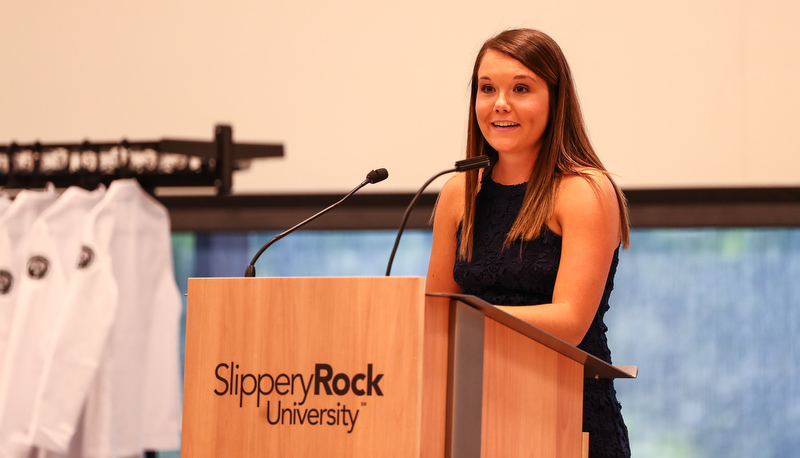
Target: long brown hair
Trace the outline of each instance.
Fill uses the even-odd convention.
[[[519,239],[530,240],[537,237],[554,210],[556,193],[561,178],[566,174],[576,174],[586,176],[582,169],[588,168],[597,170],[605,174],[614,186],[620,209],[621,236],[623,248],[629,245],[629,219],[626,199],[594,151],[585,127],[570,69],[562,50],[552,38],[542,32],[531,29],[506,30],[485,42],[476,58],[472,75],[467,138],[466,157],[470,158],[484,154],[490,157],[493,164],[498,160],[498,153],[488,143],[482,134],[475,115],[475,108],[478,85],[478,71],[483,57],[489,49],[503,53],[517,60],[545,81],[549,89],[549,120],[543,135],[542,147],[528,181],[527,189],[521,209],[505,241],[506,246]],[[478,187],[478,171],[469,171],[466,178],[465,203],[461,246],[458,257],[471,260],[474,223],[475,203]]]

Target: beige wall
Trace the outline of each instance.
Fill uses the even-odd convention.
[[[215,122],[232,123],[236,140],[285,143],[286,158],[262,161],[235,177],[235,190],[240,193],[345,191],[356,185],[371,168],[387,167],[391,177],[372,191],[413,191],[432,174],[448,167],[463,155],[468,79],[474,55],[483,40],[506,27],[531,26],[545,30],[561,44],[573,68],[591,135],[602,158],[624,187],[796,185],[800,182],[800,94],[795,81],[800,71],[800,3],[787,0],[679,0],[670,2],[614,1],[448,1],[412,0],[392,2],[358,0],[341,2],[209,1],[130,1],[28,2],[4,0],[0,9],[0,142],[59,141],[177,138],[210,139]]]

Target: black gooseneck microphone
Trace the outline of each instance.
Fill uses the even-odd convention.
[[[450,169],[440,172],[429,179],[417,192],[408,206],[402,219],[388,263],[385,276],[390,276],[391,269],[401,236],[403,232],[411,211],[414,205],[426,187],[437,178],[445,174],[455,172],[459,172],[488,167],[490,164],[490,158],[484,154],[476,157],[460,160],[455,163],[455,168]]]
[[[357,186],[346,195],[342,199],[294,226],[280,234],[274,237],[263,246],[256,254],[246,268],[244,277],[255,277],[256,273],[254,264],[265,250],[274,243],[297,229],[310,222],[329,211],[340,204],[346,199],[366,185],[377,183],[384,180],[388,177],[388,172],[384,167],[371,171],[366,175],[366,179]]]

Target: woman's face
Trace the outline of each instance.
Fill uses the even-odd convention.
[[[543,134],[547,125],[549,109],[549,91],[545,81],[517,60],[497,51],[487,50],[480,63],[477,76],[478,85],[476,97],[475,112],[480,129],[489,144],[501,154],[530,154],[535,158],[540,150]]]

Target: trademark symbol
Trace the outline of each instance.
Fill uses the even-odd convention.
[[[367,403],[362,401],[361,404],[362,407],[367,405]]]

